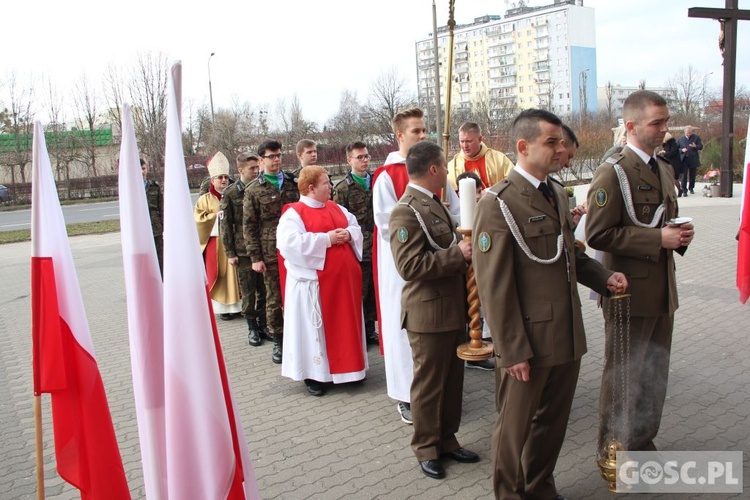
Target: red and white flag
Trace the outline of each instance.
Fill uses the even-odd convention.
[[[744,159],[744,166],[743,185],[741,203],[737,269],[737,285],[740,297],[740,300],[744,305],[750,296],[750,180],[748,176],[750,173],[750,141],[746,140],[746,149]],[[748,130],[748,137],[750,137],[750,119],[749,117]]]
[[[41,123],[37,121],[34,125],[32,176],[32,247],[31,272],[34,395],[50,392],[57,470],[62,478],[80,490],[82,499],[129,499],[130,495],[101,377],[97,363],[57,192]]]
[[[233,402],[209,295],[186,173],[179,116],[180,100],[181,64],[176,62],[171,69],[168,93],[164,195],[164,333],[166,441],[168,492],[170,498],[233,499],[259,498],[253,470],[239,414]]]
[[[167,500],[165,419],[164,408],[164,344],[162,283],[147,203],[130,105],[123,104],[121,144],[119,162],[119,197],[121,237],[127,301],[132,375],[146,496],[150,500]]]

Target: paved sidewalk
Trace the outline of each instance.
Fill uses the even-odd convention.
[[[364,384],[335,387],[321,399],[307,396],[304,385],[281,378],[279,365],[270,363],[270,343],[256,348],[247,346],[245,321],[219,322],[225,358],[251,451],[262,497],[269,499],[429,499],[450,498],[467,499],[491,498],[490,437],[495,416],[493,375],[486,371],[466,370],[463,421],[459,436],[461,444],[479,453],[483,460],[476,464],[447,463],[447,478],[439,482],[422,476],[409,446],[412,429],[399,421],[395,403],[386,396],[384,366],[376,349],[370,348],[370,370]],[[740,190],[736,186],[734,199],[710,199],[697,195],[680,199],[681,215],[694,217],[698,235],[685,256],[676,258],[680,306],[676,317],[668,397],[657,447],[668,450],[743,450],[745,476],[750,478],[750,357],[749,353],[750,305],[741,306],[735,286],[736,246]],[[0,246],[0,450],[0,499],[35,497],[34,444],[30,359],[29,243]],[[133,498],[145,497],[133,403],[119,234],[73,237],[71,242],[95,345]],[[560,493],[571,499],[615,498],[606,489],[595,464],[598,392],[603,350],[603,318],[594,301],[583,299],[589,350],[583,361],[567,437],[557,468],[556,479]],[[77,491],[62,481],[54,469],[49,397],[43,398],[47,498],[64,499],[78,498]],[[697,495],[655,495],[648,498],[701,498]],[[581,288],[581,297],[588,297],[588,290]],[[711,494],[710,499],[730,497]]]

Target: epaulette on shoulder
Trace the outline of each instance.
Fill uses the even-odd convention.
[[[561,180],[551,176],[548,176],[548,180],[549,179],[554,182],[563,187],[566,187]]]
[[[622,152],[618,152],[609,156],[604,162],[613,165],[618,164],[620,160],[624,158],[624,154]]]
[[[485,193],[497,197],[510,185],[510,181],[506,178],[501,181],[485,191]]]
[[[283,174],[286,180],[287,179],[293,181],[296,183],[296,179],[295,172],[283,172]]]
[[[334,189],[338,188],[338,186],[342,184],[346,179],[347,181],[348,176],[337,181],[334,185]],[[347,184],[350,184],[348,181]]]

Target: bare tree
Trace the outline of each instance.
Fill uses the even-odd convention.
[[[107,107],[107,113],[111,122],[121,126],[122,118],[121,106],[125,101],[126,97],[124,83],[125,79],[121,70],[114,66],[110,65],[106,70],[103,77],[103,83],[104,97]]]
[[[6,115],[7,124],[5,128],[8,133],[13,135],[13,141],[9,150],[3,154],[1,163],[6,165],[10,168],[12,185],[16,183],[16,167],[22,183],[26,183],[25,167],[31,160],[31,152],[33,123],[34,87],[32,79],[26,84],[19,84],[17,75],[13,72],[9,77],[7,83],[9,106]]]
[[[280,131],[283,136],[283,143],[290,147],[299,140],[305,138],[315,139],[318,134],[318,128],[316,123],[304,119],[300,101],[296,93],[294,94],[288,106],[285,98],[278,98],[276,108],[276,118]]]
[[[85,152],[88,174],[92,177],[97,177],[98,173],[96,164],[97,150],[97,133],[98,99],[88,78],[84,74],[75,85],[75,90],[73,97],[75,108],[77,113],[75,119],[76,127],[85,133],[81,145]]]
[[[65,180],[66,198],[70,198],[70,164],[81,160],[80,152],[80,146],[77,136],[73,132],[65,130],[65,101],[64,94],[48,79],[47,84],[47,105],[50,121],[45,127],[47,148],[52,162],[53,162],[58,183]]]
[[[335,131],[340,142],[346,144],[359,140],[365,140],[370,133],[370,129],[363,113],[364,107],[359,101],[356,91],[344,90],[341,95],[339,109],[335,116],[328,121],[327,126],[329,130]]]
[[[697,116],[700,105],[700,101],[703,90],[703,76],[696,71],[691,65],[687,69],[681,68],[678,73],[668,79],[667,85],[674,97],[674,103],[676,107],[676,114],[684,118],[693,118]]]
[[[607,81],[606,86],[605,84],[604,90],[606,102],[606,107],[608,119],[611,120],[613,116],[614,92],[614,87],[611,81]]]
[[[241,151],[249,148],[253,135],[253,129],[254,113],[249,102],[239,103],[235,97],[229,109],[221,108],[215,112],[215,120],[211,123],[208,144],[208,149],[211,154],[217,151],[222,151],[228,158],[232,158]]]
[[[376,132],[386,139],[392,141],[391,119],[399,111],[407,107],[416,105],[416,98],[408,92],[405,80],[398,72],[397,68],[393,67],[380,75],[371,85],[370,94],[367,107],[369,118],[373,122]]]
[[[155,168],[163,166],[166,131],[167,88],[168,76],[168,65],[166,56],[162,53],[148,53],[139,54],[128,85],[128,92],[132,102],[134,118],[134,126],[138,143],[142,151],[146,153],[150,160],[151,165]]]

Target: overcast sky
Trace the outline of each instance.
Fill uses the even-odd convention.
[[[215,108],[231,105],[233,98],[256,107],[266,103],[272,111],[278,99],[299,95],[304,117],[322,124],[336,113],[343,89],[356,90],[361,101],[367,97],[372,80],[395,66],[416,94],[415,42],[432,32],[432,0],[253,0],[242,2],[231,0],[194,1],[132,0],[120,3],[89,0],[49,1],[35,2],[13,1],[3,6],[4,53],[0,59],[0,104],[8,105],[3,80],[13,71],[21,83],[32,76],[48,76],[60,89],[67,89],[84,74],[97,82],[109,63],[129,67],[139,51],[159,51],[183,63],[183,100],[192,99],[196,105],[208,104],[208,57],[214,51],[210,66]],[[644,78],[649,86],[660,86],[681,69],[691,65],[702,74],[712,73],[707,80],[710,88],[720,89],[722,69],[718,45],[719,23],[712,20],[687,18],[688,7],[724,7],[724,0],[584,0],[584,6],[596,9],[597,84],[635,85]],[[484,14],[504,14],[507,3],[501,0],[456,0],[456,21],[463,25]],[[740,21],[738,30],[737,85],[750,87],[750,21]],[[437,0],[438,25],[447,24],[448,0]],[[553,0],[528,0],[529,5],[549,4]],[[739,8],[750,9],[750,0],[739,0]],[[41,99],[36,107],[44,121],[44,104]]]

